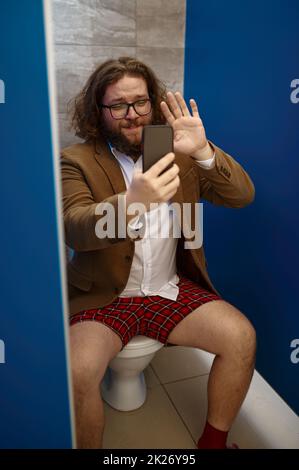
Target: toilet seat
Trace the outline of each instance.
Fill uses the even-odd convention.
[[[118,358],[124,358],[137,357],[154,353],[158,350],[164,346],[163,343],[151,338],[142,335],[138,335],[133,337],[129,342],[117,355]]]

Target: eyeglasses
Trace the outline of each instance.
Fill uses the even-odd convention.
[[[152,106],[151,100],[148,98],[146,99],[138,100],[132,103],[120,103],[108,106],[109,105],[101,105],[101,107],[109,109],[112,118],[117,119],[122,119],[126,117],[129,112],[130,107],[132,106],[134,110],[139,116],[143,116],[148,114],[151,112]]]

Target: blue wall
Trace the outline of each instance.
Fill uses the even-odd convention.
[[[187,15],[185,62],[185,98],[194,97],[198,102],[200,112],[209,138],[238,160],[252,177],[256,187],[256,200],[252,205],[241,210],[218,208],[206,203],[204,211],[204,238],[211,276],[216,286],[228,301],[234,304],[249,317],[257,329],[258,341],[257,369],[294,410],[299,414],[299,366],[290,361],[291,351],[290,342],[299,336],[299,302],[298,295],[299,235],[298,185],[299,169],[299,131],[298,127],[299,109],[298,99],[291,101],[291,94],[299,96],[291,86],[292,79],[299,78],[298,60],[299,56],[299,4],[297,0],[278,1],[270,0],[244,2],[215,0],[205,1],[187,0]]]
[[[257,329],[258,341],[257,369],[295,411],[299,414],[299,365],[290,360],[292,340],[299,337],[299,301],[298,296],[299,238],[298,182],[299,172],[299,92],[291,88],[291,81],[299,77],[299,31],[298,27],[299,5],[298,0],[253,0],[244,2],[215,0],[204,1],[187,0],[186,48],[185,53],[185,98],[195,97],[198,101],[199,109],[209,138],[238,160],[250,174],[256,186],[256,200],[252,205],[241,210],[218,208],[206,203],[204,213],[204,238],[211,276],[221,293],[249,317]],[[293,90],[293,103],[290,99]]]
[[[51,135],[42,3],[38,0],[11,0],[1,3],[0,30],[0,78],[5,86],[5,99],[0,99],[1,171],[1,228],[0,232],[1,262],[0,280],[1,294],[0,339],[5,355],[0,357],[0,448],[58,448],[71,447],[70,417],[63,321],[62,295],[58,253],[58,244]]]

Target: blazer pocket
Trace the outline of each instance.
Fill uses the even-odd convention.
[[[69,263],[67,266],[67,272],[68,282],[72,285],[83,291],[88,291],[91,289],[93,282],[89,279],[79,272]]]

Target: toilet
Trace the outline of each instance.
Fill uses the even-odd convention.
[[[142,406],[146,398],[146,385],[143,371],[154,357],[155,353],[163,347],[163,343],[145,336],[139,335],[132,338],[132,340],[120,351],[116,357],[111,360],[107,369],[101,385],[102,397],[110,406],[119,411],[129,411],[134,410]]]

